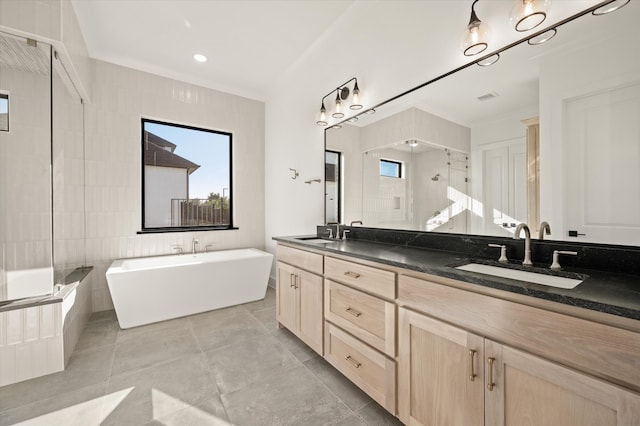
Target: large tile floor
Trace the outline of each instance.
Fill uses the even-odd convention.
[[[270,288],[264,300],[252,303],[126,330],[120,330],[114,311],[95,313],[86,327],[65,371],[0,388],[0,425],[26,424],[41,425],[256,425],[392,425],[400,423],[287,330],[277,328],[275,317],[275,292]]]

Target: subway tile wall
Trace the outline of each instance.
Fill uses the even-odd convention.
[[[94,312],[113,308],[105,276],[108,266],[117,258],[172,254],[172,246],[179,245],[189,248],[193,237],[199,240],[201,248],[213,243],[215,250],[244,247],[264,248],[264,103],[100,61],[94,61],[93,86],[93,98],[85,107],[85,159],[86,177],[85,200],[86,228],[86,262],[94,267],[92,303]],[[239,230],[154,234],[136,234],[141,228],[141,117],[224,131],[233,132],[233,181],[234,223]]]
[[[92,288],[91,284],[93,276],[91,272],[82,282],[67,285],[61,292],[62,301],[49,304],[0,312],[0,386],[7,385],[63,370],[69,359],[92,312],[91,305]]]
[[[61,317],[61,303],[55,303],[46,305],[0,312],[0,386],[17,382],[63,370],[64,366],[64,354]]]
[[[0,72],[0,89],[9,91],[10,113],[10,132],[0,132],[0,142],[3,146],[0,161],[2,193],[2,237],[3,255],[0,260],[3,271],[8,271],[51,266],[51,223],[50,219],[51,203],[50,170],[50,102],[49,71],[45,69],[40,73],[30,72],[2,65]]]

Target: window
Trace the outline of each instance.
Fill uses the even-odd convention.
[[[9,98],[8,94],[4,93],[0,93],[0,131],[9,131]]]
[[[402,164],[396,161],[380,159],[380,176],[399,178],[401,178],[402,168]]]
[[[146,119],[142,119],[142,228],[142,232],[155,232],[226,229],[233,228],[231,167],[232,163],[232,135],[228,133]]]

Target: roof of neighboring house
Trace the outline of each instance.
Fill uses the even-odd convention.
[[[189,174],[192,173],[200,167],[200,165],[194,163],[172,152],[175,149],[176,145],[153,134],[145,131],[145,140],[146,140],[144,152],[144,165],[167,167],[187,169]],[[167,147],[172,150],[166,150]]]
[[[144,131],[145,140],[163,148],[169,148],[171,152],[174,152],[177,145],[167,140],[147,131]]]

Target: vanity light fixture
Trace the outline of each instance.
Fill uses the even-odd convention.
[[[207,57],[206,56],[202,54],[197,53],[193,55],[194,60],[200,63],[203,63],[207,61]]]
[[[617,10],[621,8],[630,2],[630,0],[613,0],[605,5],[591,12],[593,15],[598,16],[604,15],[612,12]]]
[[[335,108],[331,115],[333,118],[340,119],[345,116],[344,111],[345,106],[349,104],[349,109],[354,110],[358,110],[364,108],[360,100],[360,91],[357,80],[355,77],[350,79],[323,97],[321,101],[321,109],[316,124],[320,126],[328,126],[327,116],[326,118],[327,112],[324,100],[335,92]],[[353,122],[358,119],[354,117],[348,121]],[[353,89],[349,88],[352,82],[354,82]],[[352,94],[350,102],[349,101],[350,94],[351,96]]]
[[[551,4],[551,0],[515,0],[510,15],[510,22],[518,32],[523,32],[528,31],[540,25],[546,18]]]
[[[474,0],[472,4],[472,8],[469,22],[462,35],[460,43],[460,47],[465,56],[473,56],[482,52],[487,49],[490,32],[489,26],[478,18],[475,12],[475,5],[479,0]]]

